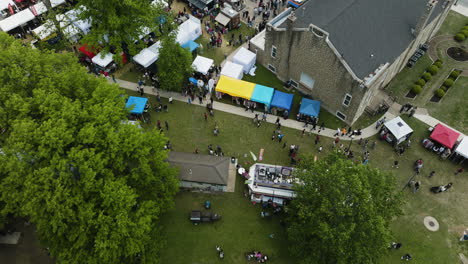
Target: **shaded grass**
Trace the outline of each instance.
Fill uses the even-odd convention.
[[[403,215],[393,221],[391,227],[395,235],[395,240],[403,244],[402,249],[390,252],[380,263],[400,263],[400,257],[408,252],[414,256],[413,263],[455,263],[459,252],[467,252],[465,246],[457,241],[468,216],[464,206],[468,197],[465,191],[468,187],[465,174],[454,176],[453,173],[458,166],[448,161],[441,161],[437,155],[424,149],[418,142],[428,136],[427,126],[415,119],[404,116],[405,121],[415,130],[412,139],[413,143],[403,156],[398,156],[389,144],[379,141],[376,136],[369,139],[377,142],[375,150],[371,150],[369,166],[374,166],[396,175],[399,190],[407,202],[403,208]],[[269,254],[274,251],[275,257],[272,263],[296,263],[287,257],[285,250],[288,244],[284,236],[284,229],[274,221],[270,224],[265,224],[258,214],[258,208],[254,208],[242,195],[242,182],[237,181],[236,193],[230,194],[208,195],[182,193],[177,196],[175,209],[163,217],[163,226],[169,240],[162,257],[164,263],[213,263],[217,262],[214,247],[218,243],[226,249],[226,263],[241,263],[245,250],[259,249]],[[205,122],[203,116],[204,108],[176,101],[169,109],[168,113],[152,113],[152,123],[143,125],[148,128],[154,125],[155,120],[168,120],[171,127],[165,133],[170,139],[176,151],[186,151],[191,152],[198,147],[201,153],[207,153],[207,144],[220,145],[227,156],[239,157],[241,165],[248,166],[253,162],[248,153],[252,151],[257,155],[260,148],[265,148],[264,163],[288,165],[287,146],[284,150],[281,143],[269,140],[275,125],[263,124],[259,129],[253,126],[250,119],[219,112],[215,112],[215,118]],[[318,146],[313,143],[314,136],[300,137],[300,131],[284,128],[286,144],[300,144],[300,154],[309,153],[320,158],[331,150],[331,139],[323,138]],[[213,201],[213,210],[224,214],[224,220],[213,225],[194,227],[187,220],[190,209],[199,208],[207,198]],[[421,174],[415,178],[421,182],[421,190],[414,195],[408,188],[402,189],[413,175],[413,162],[420,158],[424,159],[424,167]],[[437,232],[429,232],[423,226],[422,219],[428,215],[434,216],[439,222],[441,229]],[[454,187],[444,194],[434,194],[429,191],[429,187],[448,183],[453,181]],[[360,162],[363,149],[355,140],[351,145],[356,154],[355,162]],[[222,133],[217,137],[213,137],[211,131],[216,120],[219,124]],[[270,233],[279,234],[280,239],[270,241],[266,236]],[[393,160],[400,160],[400,169],[392,169]],[[437,175],[430,179],[426,177],[433,169]],[[318,153],[317,148],[321,144],[324,148],[323,153]],[[154,97],[149,100],[154,104]],[[343,142],[347,147],[349,142]]]

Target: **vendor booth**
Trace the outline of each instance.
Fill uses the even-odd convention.
[[[40,26],[32,30],[32,32],[36,38],[37,38],[42,41],[45,40],[49,39],[57,35],[54,33],[56,32],[56,28],[52,21],[50,20],[46,20],[46,22]]]
[[[196,40],[197,39],[201,36],[202,32],[201,27],[201,21],[193,16],[189,16],[189,19],[183,23],[179,26],[176,38],[176,42],[177,42],[182,45],[186,44],[187,42]]]
[[[63,33],[65,37],[69,40],[73,42],[78,42],[79,38],[80,40],[80,35],[82,32],[80,29],[73,24],[71,24],[69,25],[63,29]]]
[[[216,92],[224,93],[236,97],[244,98],[245,99],[250,100],[252,96],[254,90],[255,84],[253,83],[248,82],[224,76],[221,76],[217,84],[216,88]]]
[[[460,135],[461,134],[439,123],[434,128],[430,136],[430,139],[438,143],[447,148],[452,149],[458,139]]]
[[[160,41],[156,42],[156,43],[149,47],[144,49],[139,53],[133,57],[133,61],[134,61],[139,64],[145,68],[147,68],[152,64],[158,60],[159,56]]]
[[[89,50],[87,45],[86,44],[82,46],[78,49],[78,50],[85,55],[90,59],[91,59],[96,56],[96,54]]]
[[[290,94],[278,91],[279,90],[275,90],[270,106],[273,108],[279,108],[281,110],[286,110],[289,112],[290,112],[294,96],[293,94]],[[273,109],[274,113],[276,111]]]
[[[225,4],[225,6],[221,11],[216,17],[215,20],[222,25],[226,27],[230,30],[238,28],[240,23],[240,16],[239,12],[238,12],[228,5]]]
[[[308,116],[317,118],[319,116],[321,103],[318,101],[305,98],[302,98],[301,104],[299,112],[300,115]]]
[[[130,96],[127,101],[126,104],[126,108],[129,109],[131,114],[143,114],[145,110],[145,107],[149,99],[141,97]]]
[[[205,75],[209,73],[208,72],[213,65],[214,64],[214,60],[204,57],[198,55],[193,62],[191,66],[193,67],[195,71],[201,73]]]
[[[413,132],[413,131],[410,126],[399,117],[397,117],[384,123],[384,125],[380,133],[380,138],[385,140],[390,143],[396,146],[397,145],[410,138]]]
[[[468,159],[468,137],[465,136],[458,145],[455,149],[455,154],[453,158],[453,161],[458,162],[462,162]]]
[[[227,60],[222,68],[221,72],[221,76],[222,75],[237,79],[241,80],[243,77],[243,68],[241,65],[228,61]]]
[[[243,47],[241,47],[239,51],[235,54],[233,58],[233,62],[242,66],[244,71],[244,73],[249,73],[252,68],[255,64],[256,58],[256,54],[248,50]]]
[[[103,57],[101,53],[98,53],[97,55],[92,58],[92,62],[96,65],[104,69],[105,68],[113,61],[113,55],[115,54],[109,53],[108,53],[105,55]]]
[[[274,89],[272,88],[257,84],[256,84],[254,88],[254,90],[252,96],[250,100],[256,102],[261,103],[267,106],[269,106],[273,97],[274,91]]]

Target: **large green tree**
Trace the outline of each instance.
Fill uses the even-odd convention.
[[[29,49],[5,34],[0,32],[0,127],[7,129],[1,136],[0,145],[3,153],[0,157],[0,203],[2,216],[12,212],[15,216],[25,217],[36,224],[40,239],[59,263],[115,264],[122,263],[157,263],[157,251],[161,248],[163,241],[158,231],[158,220],[160,215],[173,204],[173,197],[178,187],[175,171],[166,163],[167,153],[163,149],[166,139],[157,130],[143,131],[135,126],[122,123],[126,116],[124,97],[118,87],[107,83],[105,79],[86,74],[85,69],[78,64],[73,56]]]
[[[164,6],[161,4],[152,4],[152,1],[146,0],[79,0],[78,5],[83,12],[78,16],[82,19],[91,19],[92,31],[81,40],[92,48],[101,47],[104,52],[108,52],[113,48],[116,55],[114,56],[116,61],[121,60],[119,55],[126,47],[131,55],[135,55],[144,47],[144,43],[140,42],[136,42],[140,37],[145,35],[149,32],[153,32],[157,35],[166,35],[174,28],[172,15],[164,11]]]
[[[162,46],[159,51],[159,58],[157,62],[159,80],[162,89],[172,91],[181,91],[182,86],[193,71],[191,66],[192,60],[192,55],[188,50],[181,47],[175,40],[175,34],[170,34],[169,36],[164,38],[162,42]]]
[[[389,223],[400,211],[401,199],[397,196],[394,177],[369,166],[354,164],[338,153],[334,153],[316,162],[310,157],[305,157],[295,171],[295,176],[299,178],[302,183],[296,186],[297,197],[290,204],[289,224],[287,230],[290,241],[292,253],[300,258],[302,263],[331,263],[336,264],[361,263],[359,264],[374,263],[387,251],[391,238]]]

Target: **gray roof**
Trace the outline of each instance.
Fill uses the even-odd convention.
[[[362,79],[374,71],[382,64],[387,62],[392,63],[408,46],[413,39],[411,29],[416,27],[417,22],[426,8],[428,0],[308,0],[302,7],[296,10],[295,14],[297,19],[293,27],[300,28],[306,28],[311,24],[319,27],[328,32],[330,40],[358,77]],[[440,8],[444,0],[439,0],[428,23],[434,19],[444,9]],[[285,22],[280,27],[285,27]]]
[[[219,157],[213,156],[179,152],[175,152],[171,151],[168,156],[168,162],[173,166],[178,167],[180,171],[179,176],[181,180],[185,181],[205,183],[223,185],[227,185],[227,183],[229,172],[230,158],[226,157]]]

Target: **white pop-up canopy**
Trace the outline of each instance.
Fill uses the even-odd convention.
[[[460,143],[455,150],[456,153],[468,159],[468,137],[464,136]]]
[[[221,75],[227,76],[233,78],[241,80],[243,77],[243,66],[229,61],[226,61],[226,62],[222,68],[221,73]]]
[[[398,144],[404,141],[408,135],[410,135],[413,131],[407,124],[399,117],[394,118],[394,119],[387,121],[384,125],[391,133],[396,139],[397,143]]]
[[[98,53],[97,55],[92,58],[92,62],[97,65],[103,68],[106,68],[113,60],[113,55],[115,55],[111,53],[107,53],[103,58],[101,53]]]
[[[256,54],[242,47],[241,47],[239,51],[235,54],[233,58],[233,62],[243,66],[244,72],[245,73],[249,73],[250,69],[255,65],[256,58]]]
[[[197,56],[194,61],[193,60],[192,66],[195,70],[195,71],[199,72],[203,74],[207,74],[209,70],[214,63],[214,60],[205,57],[199,56]]]
[[[0,0],[0,10],[2,10],[7,9],[9,5],[13,5],[11,6],[15,5],[13,1],[11,0]]]
[[[198,19],[190,15],[188,20],[187,20],[179,26],[179,27],[176,38],[176,42],[177,42],[182,45],[186,43],[191,40],[193,41],[200,37],[202,33],[201,28],[201,21]]]
[[[72,41],[76,42],[78,41],[80,37],[79,35],[81,32],[79,28],[72,24],[69,24],[65,29],[64,27],[63,32],[66,38]]]
[[[47,38],[51,35],[56,31],[56,27],[55,26],[51,20],[46,20],[46,22],[42,25],[32,30],[35,36],[41,40],[43,40]]]
[[[32,20],[35,18],[34,14],[31,12],[29,8],[21,11],[4,19],[0,21],[0,28],[5,32],[7,32],[15,28]]]
[[[156,61],[159,57],[159,55],[160,41],[156,42],[156,43],[149,47],[144,49],[138,54],[133,57],[133,60],[139,64],[146,68],[148,67]]]

